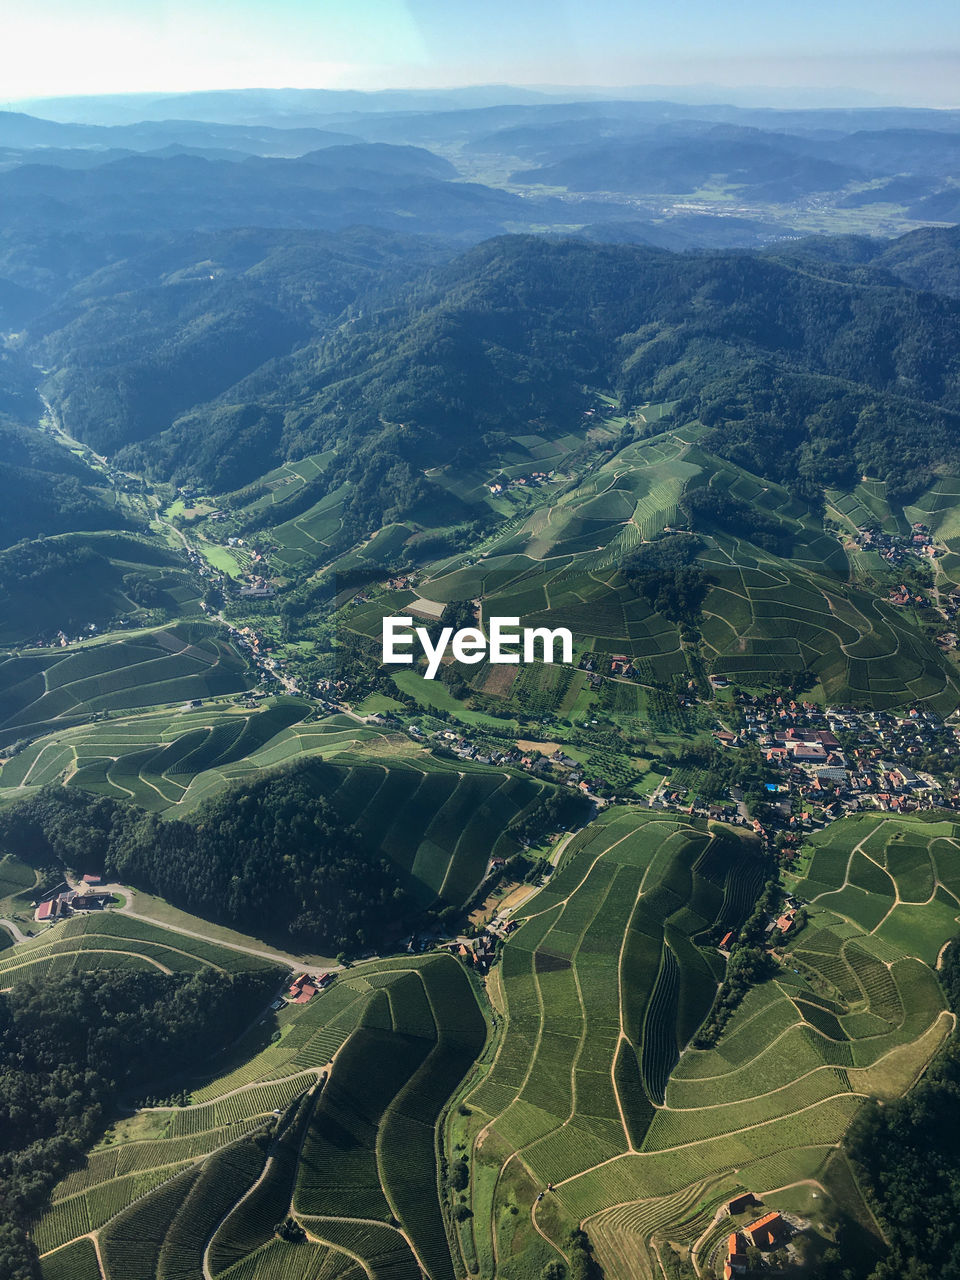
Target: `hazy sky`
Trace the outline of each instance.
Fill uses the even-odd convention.
[[[690,84],[850,87],[875,93],[881,101],[960,106],[960,2],[956,0],[613,0],[29,0],[9,2],[4,13],[0,49],[0,96],[6,100],[43,95],[265,86],[352,88],[419,87],[490,83],[589,85]]]

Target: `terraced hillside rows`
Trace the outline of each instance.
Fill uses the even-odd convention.
[[[933,969],[938,949],[959,930],[960,902],[942,882],[934,887],[935,859],[956,851],[952,824],[914,824],[915,848],[908,858],[898,852],[909,836],[884,832],[884,823],[863,823],[864,852],[874,840],[913,886],[912,902],[896,903],[892,876],[887,908],[861,921],[848,906],[847,864],[856,862],[849,830],[816,850],[815,866],[839,887],[813,900],[809,923],[792,944],[774,977],[749,991],[714,1049],[693,1049],[688,1041],[712,1000],[716,957],[695,942],[715,920],[736,927],[737,920],[722,916],[723,880],[744,877],[731,850],[694,826],[621,815],[590,827],[571,847],[571,858],[504,950],[502,980],[507,1027],[491,1069],[469,1096],[473,1199],[468,1249],[486,1276],[519,1248],[543,1260],[546,1240],[562,1250],[568,1229],[583,1224],[613,1280],[661,1274],[650,1249],[661,1230],[690,1246],[709,1225],[716,1207],[734,1186],[761,1192],[790,1184],[824,1165],[864,1097],[897,1098],[917,1078],[953,1025]],[[925,869],[916,846],[933,850]],[[871,862],[875,873],[890,875],[880,862]]]
[[[331,800],[346,822],[355,823],[363,835],[395,865],[409,890],[425,905],[438,899],[458,905],[468,900],[486,874],[491,856],[509,857],[521,847],[508,830],[512,821],[531,810],[550,789],[548,784],[512,772],[418,754],[408,759],[398,755],[383,763],[365,756],[342,755],[335,763],[318,765],[312,772],[313,785]]]
[[[440,759],[417,751],[413,744],[391,745],[392,754],[381,763],[371,752],[386,741],[380,731],[341,714],[308,720],[309,704],[295,698],[277,698],[258,711],[246,712],[234,707],[205,708],[104,723],[43,739],[8,762],[0,773],[0,794],[11,798],[64,777],[67,785],[138,804],[141,808],[181,816],[232,783],[287,762],[317,756],[310,784],[332,801],[345,823],[356,824],[372,846],[390,859],[417,900],[427,906],[438,899],[458,905],[468,900],[486,875],[492,856],[510,856],[521,847],[508,829],[551,790],[550,785],[511,771]],[[360,745],[370,745],[371,755],[356,753]]]
[[[583,482],[542,500],[525,519],[516,519],[469,553],[429,565],[417,591],[431,601],[444,602],[480,597],[484,616],[517,616],[525,626],[569,627],[578,652],[630,654],[645,680],[665,681],[694,674],[681,644],[679,624],[660,613],[622,576],[621,565],[642,543],[666,537],[687,538],[684,497],[697,489],[708,492],[759,519],[765,533],[755,541],[732,520],[726,526],[697,518],[698,566],[707,574],[708,588],[698,623],[700,656],[708,669],[750,686],[789,682],[789,673],[808,670],[815,679],[814,697],[829,702],[851,701],[884,709],[925,703],[944,716],[960,702],[960,681],[949,662],[907,613],[887,604],[880,593],[856,584],[856,558],[813,512],[786,490],[708,453],[698,444],[704,429],[696,425],[626,446]],[[347,607],[340,616],[344,630],[378,641],[383,614],[409,607],[414,596],[392,594],[357,608]],[[957,580],[947,556],[937,568]],[[888,572],[877,558],[870,578]],[[396,677],[408,693],[411,672]],[[893,528],[910,529],[903,514]],[[837,520],[849,518],[834,504]],[[555,702],[547,709],[564,715]]]
[[[174,808],[184,814],[234,780],[310,755],[331,756],[364,743],[382,740],[380,732],[348,717],[335,715],[314,719],[311,704],[300,698],[282,696],[269,699],[253,710],[223,700],[198,707],[114,718],[42,737],[8,761],[0,771],[0,797],[13,799],[56,781],[119,800],[131,800],[144,809],[160,812]]]
[[[112,968],[158,969],[164,972],[194,972],[207,966],[226,972],[270,967],[262,957],[172,930],[120,912],[106,910],[72,918],[0,954],[0,989],[10,988],[18,982],[52,978],[78,970]]]
[[[46,1277],[89,1262],[85,1241],[96,1245],[92,1274],[111,1280],[156,1276],[168,1280],[209,1280],[210,1276],[265,1280],[296,1275],[299,1280],[360,1280],[369,1277],[451,1280],[456,1273],[439,1193],[436,1130],[446,1103],[481,1051],[486,1035],[484,1020],[463,967],[447,955],[374,962],[342,975],[307,1006],[285,1005],[269,1026],[255,1026],[221,1063],[219,1074],[197,1081],[188,1105],[151,1107],[117,1123],[83,1165],[60,1184],[34,1232]],[[301,1225],[286,1239],[275,1234],[276,1225],[292,1214]],[[131,954],[143,954],[141,940],[127,939]]]
[[[244,662],[236,650],[209,624],[197,622],[68,650],[49,650],[0,656],[0,746],[49,731],[53,727],[66,729],[89,720],[98,713],[124,711],[236,692],[249,686]]]
[[[523,1177],[538,1189],[569,1182],[643,1144],[672,1068],[713,1002],[721,969],[717,952],[703,942],[742,923],[763,881],[763,864],[752,844],[721,829],[711,834],[704,825],[615,810],[575,837],[562,870],[535,900],[535,909],[505,948],[501,970],[508,1025],[492,1067],[466,1103],[475,1113],[473,1128],[474,1195],[471,1245],[491,1273],[496,1258],[511,1252],[514,1226],[508,1210]],[[739,907],[725,890],[732,880],[748,888]]]

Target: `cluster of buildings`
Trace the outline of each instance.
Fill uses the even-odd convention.
[[[263,684],[278,681],[288,693],[297,694],[301,691],[295,679],[289,675],[277,658],[271,655],[272,643],[250,626],[238,627],[228,623],[226,627],[232,641],[237,649],[245,653],[255,668]]]
[[[926,608],[929,602],[922,594],[913,592],[906,584],[902,583],[897,587],[891,589],[888,595],[888,602],[899,607],[913,606],[919,608]]]
[[[500,919],[495,916],[475,938],[459,937],[445,946],[464,962],[472,965],[483,976],[488,972],[496,956],[498,943],[504,940],[520,926],[517,921]]]
[[[269,598],[275,595],[276,589],[274,585],[263,576],[251,574],[238,589],[237,594],[238,599],[250,599]]]
[[[899,565],[906,557],[933,558],[940,554],[935,546],[933,537],[928,527],[922,523],[914,523],[909,534],[905,535],[888,533],[876,528],[859,526],[855,540],[857,546],[862,549],[874,551],[890,565]]]
[[[500,478],[487,485],[490,495],[497,496],[511,488],[529,488],[538,487],[548,482],[555,472],[534,471],[528,475],[515,478]]]
[[[583,763],[566,754],[558,745],[550,755],[524,754],[517,745],[503,748],[478,745],[462,734],[449,730],[440,730],[428,735],[416,725],[409,724],[406,732],[416,741],[426,742],[430,738],[461,760],[469,760],[485,765],[519,767],[525,771],[548,780],[573,787],[587,795],[593,795],[595,787],[602,785],[602,779],[585,779]],[[376,717],[368,717],[369,722]]]
[[[54,890],[49,892],[35,904],[34,919],[37,923],[52,923],[76,914],[83,914],[95,910],[100,910],[116,901],[111,893],[100,888],[101,877],[92,874],[83,876],[80,888],[72,888],[65,882]]]
[[[323,990],[333,982],[335,976],[329,972],[325,972],[318,975],[312,975],[304,973],[294,976],[287,992],[286,1003],[305,1004],[320,990]],[[274,1007],[282,1006],[283,1001],[276,1001]]]
[[[839,706],[820,710],[815,704],[769,695],[765,698],[742,693],[738,697],[744,725],[739,731],[719,730],[713,735],[720,746],[734,748],[745,742],[755,742],[763,752],[767,763],[777,769],[783,780],[768,786],[772,800],[794,817],[791,796],[823,808],[830,817],[869,806],[906,811],[948,801],[950,792],[931,774],[912,767],[930,753],[945,757],[960,756],[960,727],[947,724],[930,710],[915,708],[903,714]],[[843,735],[847,746],[842,747],[839,735]]]
[[[778,1211],[770,1211],[754,1221],[728,1234],[722,1274],[725,1280],[731,1280],[735,1276],[745,1274],[751,1267],[747,1249],[751,1246],[760,1250],[775,1249],[786,1243],[791,1234],[791,1226]],[[738,1215],[762,1203],[748,1192],[728,1202],[727,1211],[730,1216]]]

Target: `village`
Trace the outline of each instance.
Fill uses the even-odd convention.
[[[913,556],[923,559],[932,559],[944,553],[935,547],[933,535],[925,524],[917,522],[912,525],[910,534],[896,534],[886,533],[877,527],[863,526],[858,527],[855,543],[858,548],[876,552],[888,565],[897,566],[904,562],[905,558]]]

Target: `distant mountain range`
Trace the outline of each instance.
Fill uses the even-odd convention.
[[[670,248],[756,246],[822,229],[896,233],[920,224],[960,220],[960,112],[891,108],[799,110],[583,97],[569,101],[540,92],[491,88],[443,93],[356,93],[269,90],[59,102],[60,120],[12,111],[0,112],[0,209],[6,234],[70,227],[101,233],[256,225],[335,230],[359,224],[438,235],[467,243],[522,229],[651,244]]]

